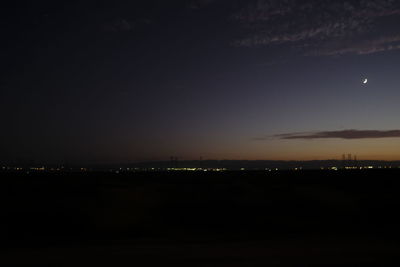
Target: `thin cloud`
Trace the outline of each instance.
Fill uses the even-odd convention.
[[[274,135],[273,137],[283,140],[304,140],[325,139],[345,139],[349,140],[358,139],[369,139],[392,138],[400,138],[400,130],[389,130],[385,131],[379,130],[357,130],[351,129],[353,130],[331,131],[324,131],[308,133],[307,132],[301,133],[291,133]],[[266,137],[264,138],[258,138],[259,141],[269,139]]]
[[[112,32],[128,32],[133,30],[135,25],[136,24],[132,22],[122,18],[118,18],[104,24],[103,28],[105,31]]]
[[[189,2],[187,6],[189,9],[196,10],[200,9],[209,5],[216,1],[214,0],[193,0]]]
[[[308,55],[322,55],[331,56],[347,54],[351,54],[364,55],[382,52],[396,50],[400,49],[400,34],[396,36],[391,36],[378,38],[365,41],[339,42],[335,44],[331,44],[326,47],[319,49],[309,53]]]
[[[152,20],[148,18],[135,18],[131,19],[123,18],[114,18],[114,19],[107,21],[106,22],[102,24],[102,30],[108,32],[119,33],[123,33],[134,32],[139,30],[151,24],[154,24]]]
[[[311,54],[329,56],[347,54],[369,54],[400,49],[399,37],[400,31],[395,30],[390,33],[381,33],[377,29],[386,23],[386,18],[400,16],[400,2],[389,0],[362,0],[358,1],[344,0],[332,1],[328,4],[323,1],[317,0],[304,1],[294,0],[251,0],[231,17],[243,30],[242,36],[232,42],[233,46],[240,47],[256,47],[286,44],[304,48],[303,54],[307,55]]]

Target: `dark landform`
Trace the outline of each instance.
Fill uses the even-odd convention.
[[[228,170],[239,170],[243,169],[250,170],[256,170],[273,169],[277,168],[281,170],[285,170],[297,168],[301,168],[311,170],[318,170],[321,168],[338,167],[336,168],[351,167],[364,167],[368,166],[379,167],[400,167],[400,161],[389,161],[367,160],[357,160],[351,159],[349,160],[323,160],[301,161],[258,160],[191,160],[193,161],[184,160],[149,162],[142,162],[129,165],[125,164],[124,167],[128,167],[131,166],[144,169],[155,168],[169,168],[173,167],[184,168],[224,168]]]
[[[400,169],[384,170],[295,171],[266,172],[262,171],[191,172],[142,172],[121,174],[100,172],[84,173],[58,173],[42,172],[32,173],[4,172],[0,174],[1,184],[1,216],[0,220],[1,246],[0,265],[5,266],[338,266],[397,266],[400,250],[400,220],[398,216],[400,201]]]
[[[181,160],[177,158],[173,158],[173,160],[161,161],[146,161],[130,163],[114,164],[73,163],[68,162],[60,163],[38,162],[26,160],[6,161],[0,163],[0,172],[9,169],[21,168],[24,170],[28,170],[32,168],[45,168],[46,170],[55,169],[62,169],[62,171],[70,171],[68,170],[78,171],[82,169],[94,171],[101,171],[105,172],[119,170],[135,170],[135,168],[141,171],[146,170],[148,171],[152,169],[159,170],[166,170],[170,168],[185,168],[212,169],[241,170],[260,170],[271,169],[288,170],[297,168],[301,168],[307,170],[319,170],[322,168],[328,168],[335,167],[339,168],[352,167],[367,167],[371,166],[375,168],[386,167],[400,168],[400,161],[364,160],[347,159],[345,160],[321,160],[299,161],[267,160]]]

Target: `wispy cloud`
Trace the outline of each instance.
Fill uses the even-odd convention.
[[[128,32],[134,29],[134,23],[123,18],[117,18],[104,24],[103,28],[105,31],[114,32]]]
[[[388,30],[382,33],[377,29],[388,23],[387,18],[396,16],[400,16],[400,2],[391,0],[362,0],[356,1],[346,0],[328,1],[312,0],[308,1],[292,0],[251,0],[231,17],[235,20],[243,30],[243,34],[232,43],[236,47],[249,47],[270,46],[278,44],[291,44],[305,49],[304,54],[313,54],[309,51],[316,51],[314,55],[338,55],[351,53],[356,54],[368,54],[385,51],[400,49],[400,30],[395,29],[391,32]]]
[[[400,34],[395,36],[381,37],[374,39],[365,40],[348,42],[350,41],[335,42],[328,44],[324,47],[318,48],[313,51],[309,52],[308,55],[322,55],[331,56],[347,54],[352,54],[363,55],[376,53],[381,52],[396,50],[400,49]]]
[[[326,139],[367,139],[390,138],[400,138],[400,130],[385,130],[387,131],[379,130],[359,130],[349,129],[351,130],[333,131],[307,132],[299,133],[292,133],[280,134],[272,136],[272,138],[286,140],[303,140]],[[271,135],[270,137],[264,137],[254,139],[259,141],[271,139]]]
[[[136,19],[138,18],[130,19],[118,17],[111,20],[107,21],[102,24],[102,30],[106,31],[107,32],[117,32],[115,33],[124,32],[132,32],[142,28],[147,25],[149,25],[153,23],[154,22],[150,19],[146,18]]]
[[[200,9],[209,5],[216,1],[214,0],[191,0],[187,5],[188,8],[191,9],[195,10]]]

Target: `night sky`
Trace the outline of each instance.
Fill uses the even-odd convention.
[[[52,162],[75,162],[108,163],[156,160],[168,160],[171,155],[184,159],[310,160],[315,159],[339,159],[343,153],[357,154],[360,159],[400,160],[400,0],[231,0],[139,1],[10,1],[1,5],[1,46],[0,111],[1,125],[0,160],[25,159]]]

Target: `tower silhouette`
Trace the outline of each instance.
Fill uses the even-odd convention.
[[[346,166],[346,156],[344,153],[342,156],[342,168],[344,169]]]
[[[170,158],[170,162],[171,168],[177,168],[178,166],[178,157],[171,156]]]

